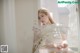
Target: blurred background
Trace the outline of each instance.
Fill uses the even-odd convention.
[[[58,4],[57,1],[63,1],[61,0],[0,0],[0,45],[8,45],[8,53],[32,53],[33,41],[33,35],[34,37],[32,29],[34,23],[33,22],[34,19],[37,24],[37,10],[40,8],[47,8],[51,13],[53,17],[53,18],[57,24],[58,23],[63,24],[65,26],[71,27],[70,28],[70,30],[66,33],[68,33],[67,38],[68,36],[68,41],[69,45],[71,48],[79,53],[80,53],[79,49],[80,51],[79,43],[80,45],[79,39],[80,35],[79,37],[79,20],[80,14],[79,16],[80,10],[79,11],[80,5],[76,4]],[[68,0],[71,1],[72,1],[72,0]],[[75,1],[77,0],[74,0]]]

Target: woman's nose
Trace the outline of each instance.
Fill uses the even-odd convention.
[[[44,21],[41,22],[44,23]]]
[[[42,19],[41,17],[41,21],[44,21],[43,17]]]

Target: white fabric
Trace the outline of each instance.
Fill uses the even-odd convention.
[[[41,37],[37,40],[35,41],[37,42],[33,43],[37,45],[36,50],[36,52],[34,53],[38,52],[36,53],[40,52],[38,53],[47,53],[48,51],[48,50],[44,49],[44,51],[39,48],[41,48],[45,45],[50,44],[55,44],[55,46],[66,43],[67,44],[68,44],[66,40],[64,42],[62,39],[62,35],[60,34],[64,33],[66,36],[67,32],[67,28],[62,26],[63,25],[59,25],[54,24],[50,25],[45,25],[39,28],[41,30],[38,32],[42,33],[38,36]],[[65,49],[61,50],[60,53],[62,53],[64,51],[69,51],[67,50],[68,48]],[[52,50],[53,51],[56,49],[54,48]],[[49,52],[50,51],[51,51],[50,49]],[[39,42],[39,43],[38,44],[38,42]]]

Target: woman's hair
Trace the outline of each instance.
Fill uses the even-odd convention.
[[[54,24],[54,21],[53,21],[51,16],[47,9],[42,9],[42,8],[38,10],[38,16],[39,14],[40,13],[44,13],[47,17],[48,15],[48,18],[51,24]],[[38,21],[40,19],[39,15],[38,17]]]

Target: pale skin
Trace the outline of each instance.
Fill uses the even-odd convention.
[[[47,16],[43,13],[39,13],[39,18],[40,16],[39,22],[43,24],[44,25],[51,24],[49,20],[48,16]]]
[[[38,16],[40,18],[39,21],[40,24],[45,25],[51,24],[49,20],[48,16],[43,13],[39,13]],[[48,45],[50,44],[44,45],[46,48],[57,48],[55,49],[60,50],[62,48],[67,48],[68,46],[68,44],[64,43],[63,45],[55,46],[54,44],[50,45],[52,44]],[[66,38],[63,33],[62,36],[63,41],[67,39]]]

